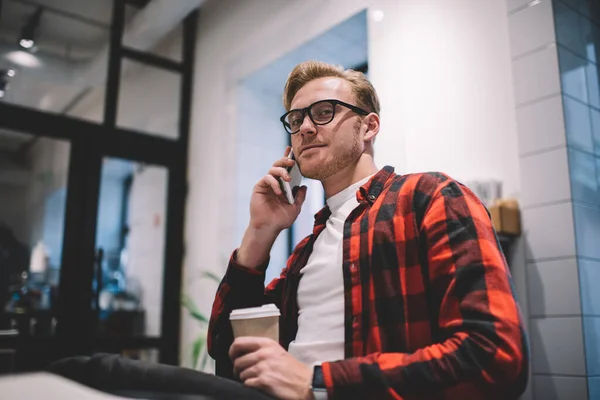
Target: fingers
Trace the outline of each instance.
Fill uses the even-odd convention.
[[[251,370],[256,370],[256,367],[259,362],[265,359],[267,352],[259,350],[254,352],[244,355],[236,359],[234,363],[234,374],[238,376],[243,380],[247,379],[253,375]],[[253,372],[256,373],[256,371]]]
[[[229,355],[231,360],[235,361],[239,357],[246,354],[256,351],[263,347],[269,346],[274,344],[277,345],[279,344],[271,339],[258,337],[249,337],[240,337],[235,340],[234,341],[229,350]]]
[[[290,159],[286,157],[284,157],[277,160],[273,163],[273,167],[275,167],[288,168],[293,166],[295,162],[293,159]]]
[[[282,190],[278,181],[274,176],[269,174],[270,175],[266,175],[258,182],[257,186],[264,188],[271,188],[271,189],[275,194],[279,196],[283,194]]]
[[[291,180],[290,174],[288,172],[286,168],[282,167],[277,167],[273,166],[268,172],[268,174],[269,174],[276,177],[280,177],[287,181]]]
[[[260,390],[265,388],[265,386],[260,378],[261,377],[254,377],[244,381],[244,385],[252,388]]]

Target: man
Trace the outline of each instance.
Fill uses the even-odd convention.
[[[304,62],[293,69],[284,88],[284,104],[288,111],[281,119],[291,139],[298,166],[305,177],[322,181],[328,205],[315,216],[314,233],[299,243],[278,279],[263,287],[271,247],[281,231],[290,227],[298,215],[306,196],[306,187],[300,188],[294,205],[287,203],[276,178],[291,179],[285,169],[295,162],[283,156],[254,187],[250,204],[250,222],[239,248],[234,252],[215,298],[209,329],[208,349],[217,362],[219,372],[280,399],[336,398],[455,399],[513,399],[523,392],[527,382],[528,360],[526,336],[507,267],[486,209],[470,190],[442,173],[395,175],[391,166],[378,170],[374,162],[374,142],[380,127],[378,95],[362,74],[318,62]],[[273,302],[280,308],[280,343],[265,338],[241,337],[234,341],[228,316],[233,309],[256,306]]]

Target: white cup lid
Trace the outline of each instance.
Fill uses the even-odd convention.
[[[235,320],[255,318],[259,318],[276,316],[280,316],[280,312],[278,308],[273,304],[268,304],[260,307],[256,307],[248,308],[233,310],[230,314],[230,320]]]

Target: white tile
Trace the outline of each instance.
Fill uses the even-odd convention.
[[[590,109],[587,105],[564,95],[563,100],[565,126],[567,141],[569,145],[575,146],[586,151],[593,152],[593,147],[591,127]]]
[[[553,2],[554,19],[556,26],[556,41],[582,57],[586,57],[586,49],[583,40],[579,14],[572,8],[559,1]]]
[[[542,400],[583,400],[588,399],[587,390],[587,379],[584,377],[572,377],[541,375],[534,375],[532,378],[532,383],[534,387],[535,398]]]
[[[529,310],[532,316],[554,316],[577,315],[581,313],[579,284],[578,273],[578,266],[576,258],[571,259],[550,261],[545,262],[531,263],[527,265],[527,278]]]
[[[514,10],[527,4],[532,2],[534,0],[507,0],[507,9],[509,12]]]
[[[600,317],[594,316],[596,317],[584,317],[583,322],[585,342],[587,372],[589,376],[600,376]]]
[[[511,47],[511,55],[515,57],[548,44],[555,42],[554,22],[552,15],[552,5],[550,1],[545,1],[539,3],[534,6],[528,7],[519,12],[513,14],[509,16],[509,28]]]
[[[517,109],[518,139],[519,137],[519,153],[524,154],[565,144],[566,142],[563,105],[561,96],[558,95],[551,98],[535,103]],[[600,122],[600,112],[599,114],[599,124]]]
[[[568,153],[571,185],[571,192],[573,199],[593,204],[600,206],[600,192],[598,185],[596,170],[596,159],[591,155],[571,148]]]
[[[600,208],[585,205],[578,203],[574,203],[573,211],[575,219],[575,230],[578,256],[589,257],[597,259],[600,259]]]
[[[566,257],[575,256],[575,239],[574,232],[572,203],[568,203],[556,204],[523,210],[523,228],[526,234],[527,246],[527,258],[530,260],[536,260],[554,257]]]
[[[532,318],[530,326],[530,338],[532,353],[532,373],[537,374],[547,374],[586,375],[581,317],[551,317],[549,318]]]
[[[582,314],[588,316],[593,315],[600,316],[600,292],[597,287],[600,280],[600,261],[596,261],[585,259],[578,259],[578,267],[580,279],[581,304]]]
[[[548,48],[523,57],[517,60],[513,61],[514,71],[515,94],[517,106],[518,105],[553,94],[559,93],[561,89],[560,84],[560,76],[558,66],[558,60],[556,46],[549,46]]]
[[[586,69],[587,61],[561,46],[558,46],[558,55],[560,66],[560,71],[562,91],[576,98],[585,103],[588,101],[586,75]]]
[[[525,207],[545,203],[571,199],[569,183],[569,170],[567,154],[567,149],[563,147],[558,149],[524,157],[521,158],[520,166],[521,182],[522,191],[521,204]]]
[[[591,116],[592,138],[594,146],[594,152],[596,156],[600,156],[600,112],[591,108]]]

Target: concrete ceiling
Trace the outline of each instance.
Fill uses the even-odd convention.
[[[367,23],[367,11],[362,11],[330,29],[326,32],[295,49],[290,49],[289,53],[246,78],[243,83],[249,88],[271,94],[281,98],[285,82],[289,74],[295,65],[305,60],[316,60],[341,65],[346,68],[356,67],[367,62],[368,56]]]
[[[91,56],[106,43],[109,36],[112,8],[112,0],[95,0],[91,1],[71,0],[4,0],[0,22],[0,40],[8,44],[16,45],[22,28],[39,7],[44,8],[37,33],[39,40],[39,51],[54,54],[61,53],[57,51],[59,47],[62,52],[69,52],[61,55],[75,57],[79,56],[75,51]]]
[[[110,25],[112,13],[112,0],[3,0],[0,15],[0,69],[16,69],[17,75],[9,80],[10,87],[2,101],[59,114],[65,113],[91,88],[100,87],[105,84],[108,61]],[[126,46],[142,51],[152,51],[162,39],[180,25],[184,17],[202,4],[204,0],[129,0],[126,13],[123,42]],[[39,8],[43,10],[37,34],[38,51],[33,54],[19,50],[17,45],[21,30],[28,20]],[[127,71],[121,70],[122,75],[127,75]]]

